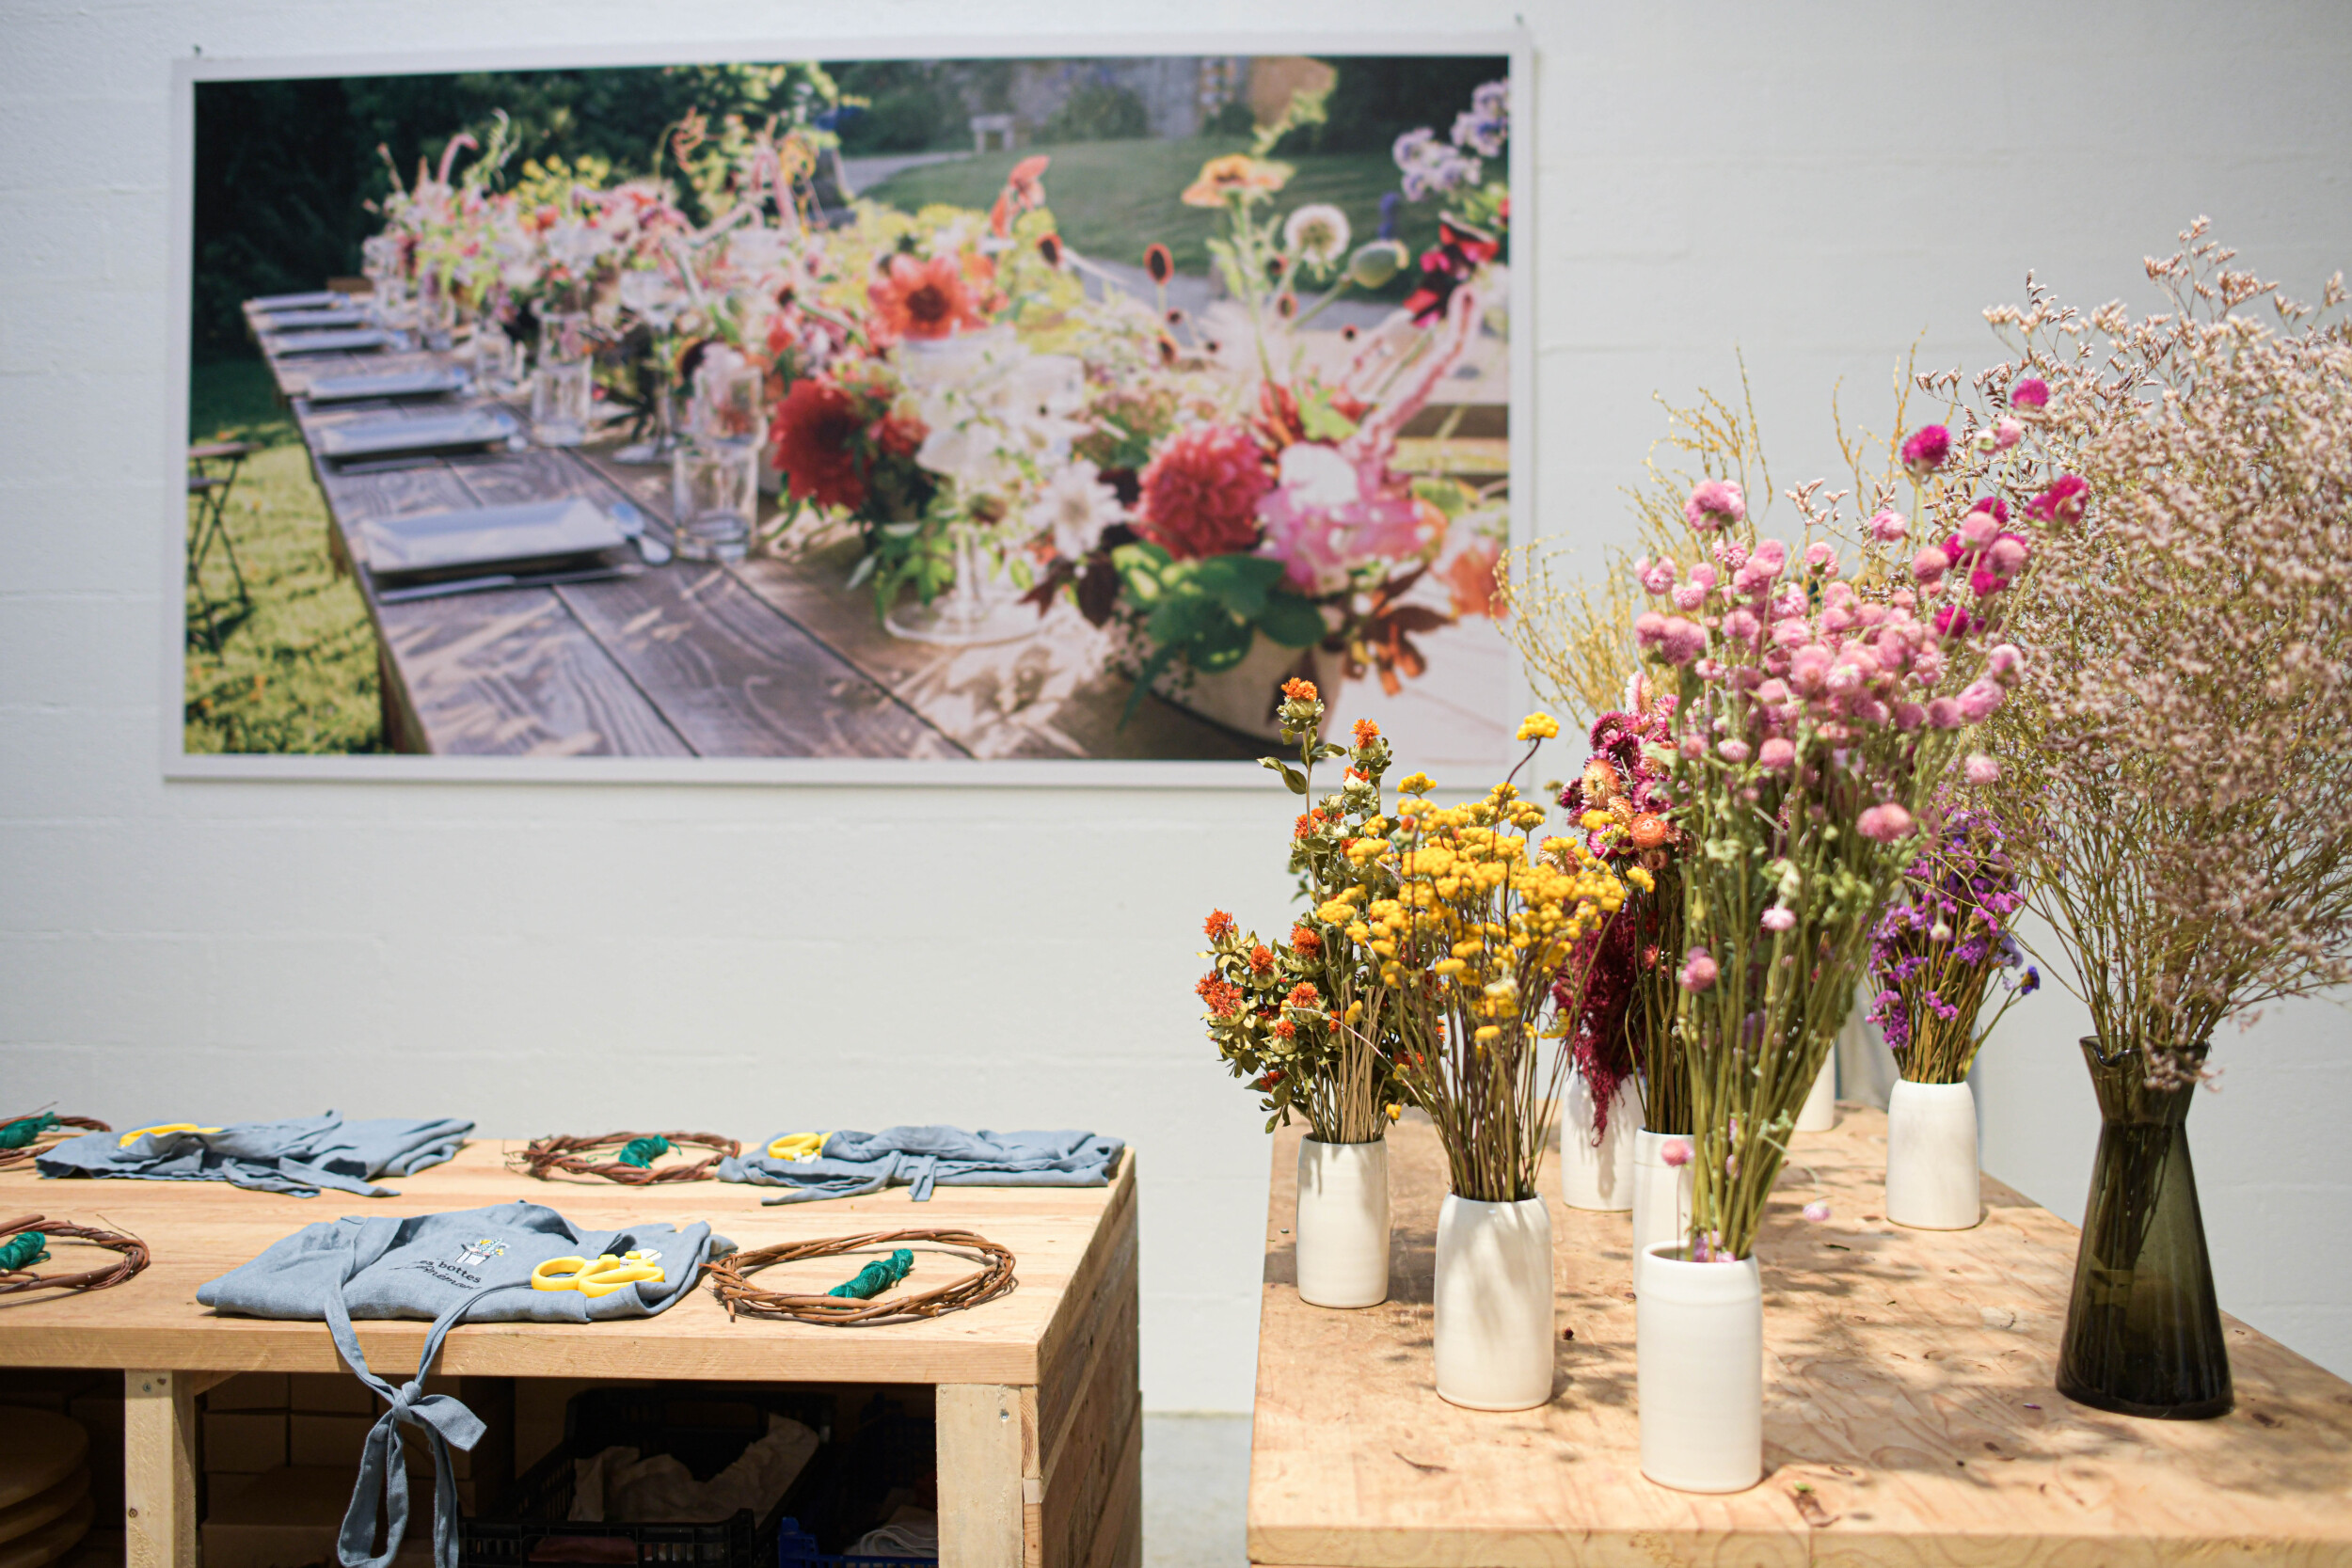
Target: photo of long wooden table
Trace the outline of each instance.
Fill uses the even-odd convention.
[[[729,1316],[705,1286],[658,1317],[575,1325],[515,1323],[461,1325],[450,1332],[433,1375],[780,1384],[929,1385],[935,1387],[942,1568],[1138,1568],[1141,1525],[1136,1158],[1130,1150],[1110,1185],[1098,1188],[940,1187],[920,1206],[903,1186],[864,1197],[765,1207],[772,1189],[707,1180],[629,1188],[600,1180],[538,1180],[506,1168],[507,1144],[473,1142],[445,1165],[387,1182],[401,1196],[371,1199],[332,1192],[307,1199],[205,1182],[39,1179],[28,1164],[0,1173],[6,1211],[95,1222],[145,1240],[154,1261],[127,1284],[79,1297],[46,1292],[0,1298],[0,1368],[121,1369],[124,1380],[127,1561],[135,1568],[193,1568],[197,1561],[195,1399],[236,1371],[338,1372],[342,1367],[324,1323],[221,1316],[197,1304],[195,1291],[304,1225],[353,1213],[404,1215],[527,1201],[549,1207],[589,1228],[705,1220],[742,1248],[916,1227],[970,1229],[1013,1251],[1018,1283],[1009,1295],[936,1319],[851,1328]],[[395,1384],[413,1377],[428,1324],[368,1320],[357,1327],[370,1367]],[[835,1259],[764,1274],[762,1286],[821,1291],[845,1272]],[[916,1287],[942,1285],[973,1267],[955,1256],[918,1250]]]
[[[1249,1560],[1290,1568],[1556,1568],[1567,1565],[1902,1565],[1906,1568],[2352,1564],[2352,1385],[2233,1319],[2225,1319],[2237,1395],[2233,1413],[2210,1421],[2137,1420],[2070,1403],[2051,1383],[2075,1260],[2076,1229],[1988,1177],[1983,1222],[1966,1232],[1911,1231],[1883,1221],[1884,1115],[1848,1105],[1835,1132],[1797,1135],[1757,1248],[1764,1282],[1764,1481],[1750,1491],[1722,1497],[1670,1491],[1640,1475],[1629,1216],[1565,1209],[1550,1162],[1543,1181],[1554,1231],[1558,1340],[1553,1400],[1534,1411],[1495,1415],[1452,1407],[1435,1394],[1430,1346],[1435,1225],[1445,1164],[1427,1121],[1410,1117],[1389,1135],[1393,1232],[1390,1301],[1359,1312],[1318,1309],[1298,1299],[1292,1236],[1298,1127],[1274,1138],[1248,1509]],[[1827,1223],[1806,1223],[1798,1210],[1818,1198],[1833,1207]]]
[[[475,400],[460,398],[312,404],[306,394],[313,378],[450,366],[454,358],[419,349],[278,356],[263,338],[263,356],[303,435],[330,518],[328,546],[355,577],[378,640],[386,742],[391,750],[442,754],[915,758],[1253,758],[1265,747],[1152,695],[1129,707],[1130,681],[1073,657],[1070,643],[1053,637],[962,647],[903,640],[882,629],[869,595],[847,589],[860,555],[856,540],[837,534],[779,544],[732,565],[675,559],[655,566],[624,546],[605,562],[627,576],[388,603],[368,569],[363,526],[372,517],[576,498],[637,506],[658,542],[672,543],[670,464],[619,464],[622,426],[610,421],[582,448],[489,451],[339,463],[319,453],[318,432],[351,419],[443,413]],[[527,430],[527,397],[504,403]]]

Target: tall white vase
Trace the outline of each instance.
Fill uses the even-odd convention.
[[[1761,1279],[1754,1258],[1732,1263],[1687,1261],[1677,1256],[1680,1243],[1662,1243],[1650,1250],[1637,1301],[1637,1391],[1642,1473],[1662,1485],[1692,1492],[1726,1493],[1746,1490],[1761,1479]]]
[[[1434,1308],[1436,1389],[1448,1402],[1481,1410],[1517,1410],[1543,1405],[1552,1396],[1555,1328],[1551,1228],[1543,1198],[1506,1203],[1470,1200],[1448,1193],[1441,1204],[1437,1238]]]
[[[1891,1088],[1888,1107],[1885,1195],[1887,1220],[1906,1227],[1948,1230],[1973,1227],[1980,1219],[1978,1119],[1973,1096],[1966,1084],[1940,1085],[1899,1080]]]
[[[1329,1144],[1308,1138],[1299,1145],[1295,1234],[1297,1280],[1301,1299],[1313,1306],[1335,1308],[1361,1308],[1381,1303],[1388,1296],[1391,1225],[1386,1139],[1356,1144]]]
[[[1633,1144],[1642,1115],[1637,1083],[1630,1075],[1620,1081],[1610,1103],[1606,1131],[1597,1148],[1593,1136],[1597,1102],[1581,1072],[1570,1072],[1567,1091],[1562,1101],[1560,1144],[1563,1196],[1567,1207],[1586,1211],[1625,1212],[1633,1204]]]
[[[1661,1243],[1679,1243],[1687,1239],[1692,1198],[1692,1174],[1689,1164],[1670,1167],[1662,1157],[1665,1147],[1673,1141],[1690,1142],[1685,1136],[1640,1130],[1633,1134],[1632,1205],[1633,1288],[1638,1295],[1642,1289],[1648,1248]]]
[[[1798,1115],[1793,1131],[1800,1132],[1819,1132],[1834,1130],[1837,1121],[1836,1100],[1836,1060],[1834,1053],[1824,1062]]]

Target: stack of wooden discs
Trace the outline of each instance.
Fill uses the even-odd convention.
[[[0,1568],[39,1568],[62,1557],[83,1539],[93,1520],[87,1434],[79,1423],[60,1414],[30,1408],[0,1407]]]

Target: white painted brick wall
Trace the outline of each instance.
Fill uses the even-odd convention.
[[[19,4],[9,7],[0,77],[0,1099],[139,1117],[468,1111],[498,1136],[634,1120],[734,1129],[937,1118],[990,1126],[1089,1124],[1132,1137],[1145,1162],[1145,1390],[1157,1410],[1248,1405],[1265,1157],[1255,1118],[1198,1042],[1189,990],[1198,917],[1216,903],[1270,925],[1280,908],[1279,798],[1223,794],[161,784],[154,744],[165,553],[178,548],[157,434],[180,401],[165,385],[168,60],[190,52],[248,57],[650,40],[686,59],[703,45],[766,36],[790,55],[849,33],[1084,32],[1123,14],[1080,0],[787,4]],[[1542,526],[1596,544],[1623,531],[1618,495],[1661,426],[1649,394],[1729,386],[1743,347],[1784,483],[1831,467],[1828,396],[1841,376],[1850,418],[1879,419],[1893,361],[1917,337],[1928,365],[1989,357],[1979,306],[2013,296],[2028,264],[2074,299],[2140,298],[2137,260],[2203,211],[2260,266],[2307,289],[2352,257],[2352,12],[2341,7],[1623,7],[1509,0],[1222,0],[1142,19],[1208,28],[1284,26],[1359,42],[1369,28],[1529,26],[1541,57],[1538,283]],[[2352,1371],[2352,1187],[2332,1153],[2351,1108],[2343,1012],[2312,1003],[2224,1042],[2228,1087],[2193,1122],[2225,1306],[2341,1370]],[[1988,1166],[2065,1213],[2079,1211],[2096,1121],[2062,999],[2022,1012],[1982,1073]]]

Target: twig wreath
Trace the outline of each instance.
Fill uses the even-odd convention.
[[[713,1292],[733,1318],[739,1313],[836,1326],[866,1325],[914,1318],[930,1318],[984,1304],[1015,1289],[1015,1258],[1009,1249],[969,1231],[955,1229],[904,1229],[775,1245],[736,1253],[705,1265]],[[927,1242],[946,1250],[972,1256],[984,1265],[979,1271],[938,1289],[880,1302],[824,1294],[790,1294],[758,1290],[747,1276],[772,1265],[903,1243]]]
[[[636,1185],[710,1180],[721,1160],[740,1154],[740,1142],[713,1134],[689,1132],[619,1132],[597,1136],[553,1135],[535,1139],[508,1159],[511,1167],[540,1180],[553,1180],[552,1172],[600,1178],[623,1184]],[[715,1151],[698,1162],[656,1167],[650,1162],[675,1147],[693,1146]]]
[[[44,1111],[24,1117],[0,1119],[0,1170],[28,1162],[48,1149],[84,1132],[112,1132],[111,1126],[101,1120],[81,1117],[57,1115]]]
[[[9,1239],[0,1245],[0,1295],[47,1289],[81,1291],[100,1290],[122,1283],[148,1267],[150,1253],[143,1241],[115,1232],[33,1214],[0,1223],[0,1235]],[[103,1267],[72,1274],[42,1275],[34,1273],[29,1266],[46,1257],[46,1245],[69,1239],[120,1253],[119,1259]]]

